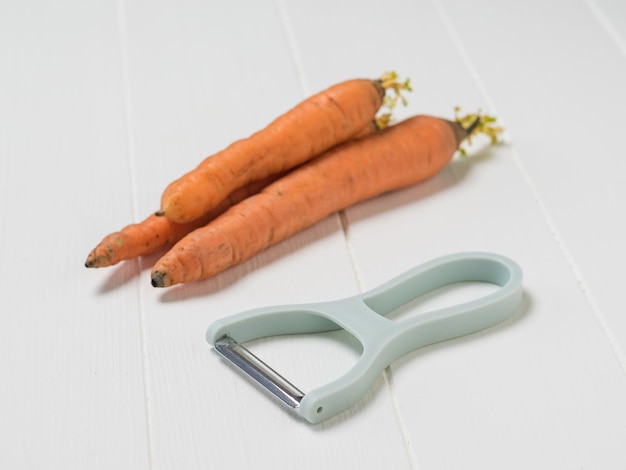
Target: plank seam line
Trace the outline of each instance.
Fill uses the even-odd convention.
[[[593,316],[604,333],[624,375],[626,375],[626,359],[619,345],[619,342],[613,333],[601,312],[601,310],[590,291],[587,283],[575,260],[575,258],[567,246],[547,208],[541,199],[539,193],[534,184],[531,177],[524,166],[516,149],[512,147],[511,149],[513,160],[524,179],[531,192],[533,197],[557,244],[576,281],[581,292],[591,310]]]
[[[274,2],[285,37],[289,52],[293,62],[294,71],[304,98],[310,95],[310,87],[307,81],[301,56],[297,43],[296,37],[285,5],[283,0],[275,0]],[[340,211],[338,214],[340,226],[342,230],[344,239],[359,292],[364,292],[361,276],[360,276],[355,254],[349,235],[348,230],[349,223],[344,211]]]
[[[118,37],[122,74],[122,80],[125,127],[127,136],[126,147],[128,158],[128,167],[130,178],[133,219],[138,220],[138,190],[133,120],[130,78],[130,62],[127,31],[128,25],[127,21],[125,0],[117,0],[116,4],[118,23]],[[148,468],[153,468],[154,443],[152,433],[152,423],[149,404],[149,385],[150,381],[148,367],[148,357],[145,312],[145,306],[141,287],[138,281],[136,285],[139,329],[143,386],[145,421],[146,429]],[[141,259],[135,260],[138,271],[142,273],[143,267]]]
[[[304,97],[310,95],[310,88],[306,79],[301,57],[290,20],[283,0],[275,0],[275,3],[286,39],[289,50],[293,60],[294,70]],[[345,211],[338,211],[338,218],[351,264],[358,290],[361,294],[365,291],[363,281],[361,277],[349,231],[349,221]],[[409,460],[412,469],[417,469],[415,457],[410,450],[410,442],[407,430],[399,411],[397,400],[394,394],[390,376],[391,372],[388,367],[383,373],[383,377],[391,398],[394,412],[400,432],[402,436]]]
[[[0,199],[0,259],[3,251],[5,232],[8,225],[7,221],[8,219],[6,205],[5,201],[9,201],[8,192],[9,183],[11,176],[11,171],[12,155],[9,142],[8,131],[6,134],[6,141],[1,134],[0,137],[0,155],[6,155],[6,159],[2,157],[3,163],[2,174],[5,177],[0,180],[0,195],[2,196]]]
[[[549,211],[543,202],[539,192],[515,148],[511,145],[513,161],[520,172],[547,225],[554,239],[579,286],[581,291],[591,310],[593,316],[603,332],[621,368],[623,374],[626,375],[626,357],[605,319],[597,303],[594,299],[582,274],[575,261],[574,257],[568,248]],[[483,82],[450,18],[439,0],[431,0],[462,61],[468,70],[480,93],[487,104],[490,111],[497,115],[495,107]]]
[[[294,71],[304,98],[310,94],[310,88],[306,79],[301,57],[295,36],[287,10],[283,0],[275,0],[274,2],[286,41],[289,53],[292,59]]]
[[[349,221],[347,216],[346,211],[340,211],[338,214],[341,227],[343,233],[344,239],[356,281],[357,287],[359,293],[365,293],[365,288],[364,283],[360,274],[360,269],[358,268],[358,264],[356,260],[356,256],[350,234],[349,227]]]
[[[400,406],[395,391],[394,393],[393,378],[393,374],[391,367],[387,367],[383,373],[384,380],[390,392],[390,398],[392,403],[392,407],[397,420],[399,429],[403,439],[403,443],[409,460],[409,464],[411,468],[417,470],[419,467],[416,456],[412,449],[410,435],[400,410]]]
[[[608,35],[615,43],[620,50],[620,51],[626,58],[626,41],[619,31],[614,25],[602,8],[593,0],[583,0],[592,13],[595,18],[600,24]]]

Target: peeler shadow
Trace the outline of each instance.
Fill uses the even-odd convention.
[[[533,302],[531,297],[528,292],[524,290],[521,304],[517,312],[503,322],[480,331],[472,333],[437,343],[414,350],[399,358],[390,365],[394,372],[399,372],[403,367],[408,367],[410,363],[427,354],[435,354],[442,349],[459,347],[468,343],[480,340],[490,336],[497,335],[518,325],[527,319],[532,309]]]
[[[318,223],[315,227],[307,229],[267,249],[241,264],[230,268],[208,279],[167,288],[159,297],[160,302],[174,302],[212,295],[237,283],[240,279],[268,266],[298,251],[303,247],[316,242],[334,233],[339,229],[339,223],[322,225]],[[451,160],[447,167],[433,177],[421,183],[399,190],[390,192],[357,204],[342,212],[351,224],[425,199],[459,184],[466,178],[476,165],[493,157],[494,149],[489,146],[470,153],[465,157],[456,157]],[[168,250],[161,250],[153,254],[136,260],[124,261],[117,266],[111,267],[113,271],[98,288],[98,294],[104,295],[114,291],[144,274]],[[368,210],[358,210],[366,204]],[[328,217],[338,217],[337,213]]]
[[[350,408],[322,422],[314,424],[307,423],[314,432],[328,432],[328,430],[336,428],[343,425],[346,422],[356,418],[370,409],[376,406],[376,397],[383,393],[384,388],[387,388],[385,374],[383,374],[370,388],[362,398],[354,405]]]
[[[185,300],[213,295],[229,287],[237,284],[242,278],[267,267],[295,253],[304,247],[331,235],[340,228],[338,224],[324,224],[320,223],[315,228],[311,227],[276,245],[270,247],[245,262],[227,269],[213,277],[203,280],[169,287],[160,295],[159,300],[166,303]],[[334,214],[328,217],[335,217]]]
[[[149,271],[151,266],[166,252],[164,250],[145,257],[141,257],[138,261],[137,259],[124,261],[118,265],[110,268],[112,271],[98,289],[97,294],[104,295],[114,291],[126,284],[141,276],[142,273]]]
[[[257,339],[249,342],[245,345],[265,360],[266,358],[278,370],[304,390],[312,390],[338,379],[351,370],[363,351],[362,344],[346,330],[337,327],[338,329],[320,333],[298,334]],[[376,406],[375,399],[385,386],[385,380],[382,376],[372,384],[362,399],[349,409],[317,424],[310,423],[301,415],[286,407],[257,383],[235,366],[235,371],[248,381],[249,385],[262,392],[266,401],[274,406],[279,412],[287,414],[291,419],[314,429],[328,429],[339,425],[351,417],[361,415],[365,409]],[[304,366],[299,355],[294,356],[287,352],[296,349],[307,353],[301,353],[307,360]],[[332,360],[332,364],[322,360],[321,357]],[[298,361],[293,359],[299,357]]]
[[[394,210],[426,199],[460,184],[467,178],[477,165],[492,158],[495,151],[491,146],[474,153],[470,153],[466,156],[458,156],[452,159],[447,166],[431,178],[419,183],[400,190],[390,192],[360,203],[346,210],[350,224],[385,212]],[[367,204],[367,210],[357,210]]]
[[[317,424],[311,425],[313,430],[321,432],[340,426],[345,422],[374,405],[375,397],[386,388],[393,396],[393,375],[399,372],[426,354],[434,354],[443,348],[457,347],[489,336],[499,334],[514,327],[527,318],[532,308],[532,297],[524,290],[522,304],[516,313],[502,323],[480,331],[420,348],[406,354],[395,361],[387,367],[381,377],[357,403],[349,409]],[[401,408],[402,402],[397,405]]]

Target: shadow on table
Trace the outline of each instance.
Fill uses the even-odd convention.
[[[409,367],[426,354],[435,354],[444,348],[455,348],[462,347],[468,343],[481,340],[491,336],[500,334],[504,331],[518,326],[529,314],[532,308],[532,297],[524,290],[522,305],[514,315],[501,323],[486,329],[476,332],[416,349],[406,354],[392,363],[383,374],[385,380],[377,381],[364,397],[351,408],[329,419],[314,426],[314,428],[323,431],[329,428],[340,426],[346,421],[350,420],[351,416],[366,408],[376,394],[381,393],[381,388],[386,388],[389,393],[394,395],[394,374],[401,373],[402,369]],[[463,354],[463,350],[458,350],[458,354]],[[411,390],[405,390],[410,396]],[[458,393],[464,393],[460,389]],[[401,407],[401,401],[397,406]],[[397,412],[402,413],[401,408]],[[381,387],[384,382],[385,387]]]
[[[400,371],[403,367],[408,367],[411,362],[419,360],[419,357],[428,354],[435,354],[442,349],[459,347],[471,342],[477,341],[493,335],[497,335],[504,331],[516,327],[527,318],[532,308],[533,303],[532,298],[527,291],[524,290],[523,295],[522,304],[515,314],[501,323],[479,331],[423,347],[410,352],[395,361],[392,366],[395,371]]]
[[[367,210],[350,210],[349,221],[353,223],[389,211],[395,210],[407,205],[411,205],[445,191],[461,183],[477,165],[494,157],[495,148],[488,147],[475,154],[470,154],[465,157],[456,157],[442,170],[434,176],[422,182],[400,190],[390,192],[357,204],[353,207],[358,208],[367,204]]]
[[[128,283],[139,277],[143,273],[150,270],[152,266],[166,251],[160,251],[149,256],[120,262],[118,265],[110,267],[97,269],[104,269],[111,270],[110,274],[105,280],[98,290],[98,294],[103,295],[114,291],[123,285]]]
[[[353,223],[419,201],[460,183],[477,164],[492,157],[494,151],[492,147],[487,147],[474,154],[463,157],[454,158],[445,169],[433,177],[421,183],[382,195],[357,204],[353,207],[368,203],[367,211],[351,211],[349,222]],[[329,231],[311,231],[305,236],[300,236],[297,243],[293,242],[297,234],[267,249],[241,264],[232,267],[210,278],[168,288],[161,295],[160,300],[164,302],[180,301],[186,299],[211,295],[237,282],[242,277],[267,266],[304,246],[330,234],[337,226],[329,227]],[[139,261],[133,260],[122,262],[99,289],[99,294],[106,294],[131,281],[146,271],[150,270],[152,266],[166,251],[162,251],[146,257],[142,257]],[[329,217],[337,217],[336,213]],[[302,233],[310,229],[305,229]]]

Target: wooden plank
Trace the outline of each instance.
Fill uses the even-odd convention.
[[[450,5],[447,9],[489,92],[489,96],[512,131],[519,163],[543,208],[561,247],[586,293],[586,297],[614,346],[622,364],[626,364],[626,320],[619,310],[621,282],[619,268],[626,260],[626,252],[622,241],[626,236],[626,227],[621,218],[606,210],[625,198],[626,193],[623,175],[626,169],[626,162],[618,156],[623,148],[619,125],[626,100],[620,84],[626,80],[626,62],[622,51],[584,2],[553,2],[546,8],[538,3],[509,9],[487,2],[480,2],[478,11],[492,11],[494,16],[475,14],[477,28],[470,28],[463,13],[469,13],[465,5]],[[520,41],[521,23],[533,21],[537,30],[533,40]],[[498,37],[488,52],[482,46],[488,33]],[[558,20],[567,11],[568,22],[558,22],[557,35],[553,37]],[[511,93],[511,89],[525,88],[526,93]]]
[[[604,30],[611,38],[617,47],[621,50],[622,54],[626,56],[626,5],[619,0],[586,0],[586,4],[595,18],[600,24]]]
[[[86,271],[82,264],[90,248],[105,234],[103,221],[114,222],[130,216],[127,154],[116,8],[114,2],[4,2],[0,8],[0,170],[0,215],[0,282],[2,293],[0,328],[0,468],[147,468],[149,463],[144,401],[142,352],[134,282],[115,286],[115,296],[106,291],[113,288],[104,273]],[[126,266],[125,275],[132,277],[136,266]]]
[[[600,125],[615,128],[617,104],[607,99],[592,107],[593,94],[584,95],[582,107],[575,90],[600,90],[599,76],[608,77],[605,90],[617,90],[622,68],[616,49],[605,51],[608,41],[583,5],[506,5],[495,2],[466,3],[449,1],[413,5],[397,1],[384,8],[396,14],[393,22],[372,3],[342,3],[321,38],[314,34],[323,20],[314,21],[314,8],[293,8],[293,28],[298,34],[304,69],[311,71],[311,82],[337,68],[346,73],[354,62],[339,63],[355,42],[336,44],[349,11],[354,13],[352,35],[359,47],[353,54],[365,65],[365,56],[372,51],[370,64],[392,56],[409,72],[416,90],[406,111],[443,113],[448,103],[497,111],[513,136],[513,144],[489,150],[481,156],[455,162],[441,174],[422,185],[369,201],[346,211],[347,235],[364,290],[416,264],[445,253],[468,250],[496,251],[518,260],[526,271],[526,306],[516,319],[499,328],[412,354],[392,366],[389,378],[412,458],[422,468],[531,468],[539,466],[558,468],[599,467],[618,468],[625,465],[626,453],[620,443],[626,438],[624,396],[626,384],[618,359],[580,281],[581,273],[588,282],[592,267],[575,260],[580,272],[573,272],[565,241],[594,254],[598,243],[590,244],[597,227],[610,227],[609,243],[598,282],[616,271],[607,265],[625,252],[617,247],[624,227],[619,219],[602,210],[601,198],[589,198],[583,187],[603,193],[619,193],[621,170],[606,176],[609,158],[614,164],[619,133],[603,132],[599,158],[605,165],[578,171],[596,143]],[[611,117],[589,124],[594,131],[586,132],[588,121],[567,118],[581,115],[581,109],[594,109]],[[394,37],[392,51],[365,39],[373,30],[377,39]],[[605,305],[618,305],[618,276],[614,274],[613,293]],[[596,77],[582,72],[597,67],[604,71]],[[568,23],[558,20],[567,9]],[[565,145],[559,135],[573,136]],[[325,5],[316,2],[315,8],[327,12]],[[619,81],[607,70],[618,71]],[[582,228],[582,236],[571,233]],[[595,299],[600,289],[594,284]],[[591,181],[582,181],[591,172]]]
[[[243,468],[276,464],[288,468],[408,467],[409,463],[389,393],[385,393],[382,378],[371,398],[348,414],[318,426],[311,426],[292,416],[223,363],[204,340],[205,330],[214,319],[256,306],[312,301],[346,296],[356,292],[355,277],[338,218],[334,216],[237,267],[206,281],[160,291],[150,287],[149,270],[156,257],[142,260],[140,293],[146,344],[152,458],[155,466],[193,468],[205,466]],[[161,191],[169,181],[192,168],[207,155],[259,129],[304,97],[277,9],[272,2],[221,3],[186,1],[173,6],[167,2],[129,3],[126,10],[138,205],[140,215],[155,210]],[[322,384],[349,368],[357,355],[354,344],[334,333],[317,337],[259,341],[251,349],[306,391]]]
[[[501,5],[491,0],[375,3],[284,0],[214,4],[198,0],[119,2],[24,2],[0,6],[0,279],[3,297],[0,319],[0,468],[183,468],[277,466],[281,468],[625,468],[624,327],[618,294],[624,225],[615,213],[624,197],[618,123],[625,100],[622,6],[612,0]],[[511,143],[455,162],[429,182],[360,204],[317,225],[211,280],[160,291],[150,287],[149,269],[156,255],[105,270],[87,271],[81,266],[86,254],[103,235],[156,210],[163,186],[208,154],[260,128],[303,97],[345,77],[378,75],[390,69],[413,79],[409,107],[396,109],[396,117],[423,112],[450,117],[453,105],[496,112],[510,132]],[[512,321],[491,330],[412,353],[392,365],[356,407],[316,427],[300,421],[240,377],[210,350],[203,333],[213,320],[251,307],[339,298],[373,286],[418,263],[448,252],[477,249],[500,252],[517,260],[525,270],[526,305]],[[360,353],[354,338],[338,333],[256,341],[251,349],[306,391],[343,373]],[[399,317],[483,293],[484,286],[468,285],[414,305]]]
[[[485,468],[500,468],[506,462],[509,468],[527,468],[548,462],[554,467],[570,468],[584,463],[619,467],[624,461],[623,442],[625,409],[621,397],[626,390],[623,375],[603,332],[590,310],[568,265],[559,254],[549,229],[536,209],[505,149],[499,149],[466,173],[455,164],[424,187],[389,196],[349,210],[350,236],[364,285],[370,287],[393,274],[407,268],[410,261],[417,262],[445,253],[469,250],[493,251],[510,256],[521,264],[525,273],[526,306],[516,320],[494,330],[411,354],[392,367],[391,383],[418,461],[428,467],[448,466],[454,468],[470,462]],[[440,446],[451,442],[455,442],[455,453],[443,453]],[[454,205],[466,205],[466,214],[455,212]],[[420,220],[410,228],[400,221]],[[376,240],[388,240],[382,248]]]
[[[434,45],[427,37],[439,35],[443,26],[427,2],[397,1],[391,6],[382,8],[379,2],[367,0],[362,2],[348,1],[337,3],[324,0],[299,2],[283,0],[289,28],[293,33],[293,47],[298,55],[306,87],[312,90],[319,88],[322,84],[352,77],[377,77],[384,72],[395,70],[401,78],[410,77],[414,90],[405,94],[410,104],[406,107],[399,106],[393,111],[397,120],[415,113],[428,113],[451,118],[454,106],[460,105],[470,111],[485,104],[471,93],[474,85],[464,77],[439,71],[454,69],[459,61],[458,53],[449,41]],[[419,23],[420,31],[416,31],[416,18],[429,18]],[[349,37],[345,37],[345,29],[349,27]],[[426,68],[433,63],[437,64],[437,68]],[[333,11],[331,15],[323,13]]]
[[[497,20],[489,20],[486,15],[475,14],[478,27],[470,29],[464,16],[465,6],[449,6],[450,16],[467,48],[504,120],[513,130],[519,162],[542,205],[563,251],[586,292],[586,297],[614,346],[622,364],[626,364],[626,321],[617,306],[621,301],[619,268],[626,260],[623,241],[626,236],[626,225],[609,210],[626,196],[623,176],[626,162],[618,157],[622,147],[619,124],[626,101],[626,95],[614,92],[626,78],[626,64],[622,51],[584,3],[554,2],[547,8],[537,4],[531,7],[506,9],[485,2],[481,8],[492,9]],[[538,31],[535,37],[544,39],[520,42],[517,35],[522,33],[519,18],[531,22],[531,15]],[[488,32],[498,37],[488,54],[479,46],[487,37]],[[566,11],[571,21],[555,23],[554,18],[560,17]],[[528,93],[518,94],[509,91],[523,86]],[[522,115],[534,115],[533,119],[521,119]],[[495,63],[494,56],[503,58]],[[557,50],[560,60],[554,60]]]

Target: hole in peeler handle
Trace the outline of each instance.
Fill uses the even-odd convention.
[[[473,282],[459,282],[450,284],[436,288],[420,295],[395,308],[385,315],[389,319],[395,321],[401,321],[414,316],[481,298],[498,290],[500,288],[495,284],[481,281]]]
[[[305,394],[302,390],[313,390],[340,377],[353,367],[356,359],[360,357],[363,351],[363,346],[356,337],[332,322],[337,328],[333,330],[310,334],[290,334],[259,338],[243,342],[237,341],[236,334],[226,332],[218,339],[213,339],[213,349],[219,354],[245,378],[287,407],[295,410],[299,409]],[[326,407],[320,404],[311,411],[319,415],[326,413]],[[296,380],[303,388],[298,387],[285,376]],[[277,367],[269,366],[268,362]],[[265,362],[261,357],[269,360]]]

